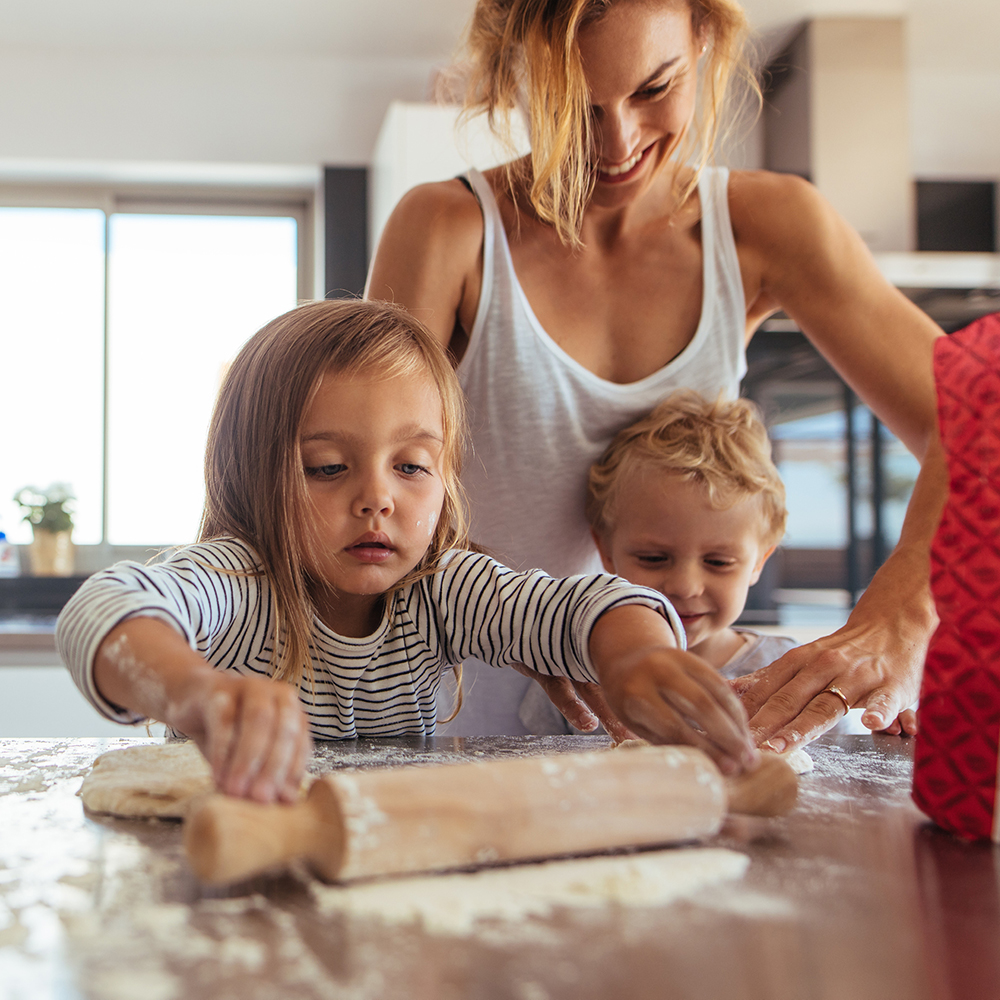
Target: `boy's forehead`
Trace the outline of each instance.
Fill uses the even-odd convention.
[[[644,532],[650,535],[713,538],[720,542],[742,539],[749,532],[763,536],[768,526],[761,494],[738,494],[723,499],[725,506],[711,500],[708,485],[700,478],[646,464],[627,470],[620,481],[612,515],[612,530],[626,529],[632,532]]]

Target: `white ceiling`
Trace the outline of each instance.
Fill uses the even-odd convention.
[[[475,0],[159,0],[0,0],[0,50],[51,49],[106,49],[131,52],[260,53],[447,60],[455,48]],[[809,16],[903,14],[910,18],[911,58],[914,66],[961,72],[996,72],[1000,38],[1000,0],[744,0],[755,28],[769,38]]]

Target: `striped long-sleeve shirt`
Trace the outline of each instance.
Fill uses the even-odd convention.
[[[597,681],[588,650],[590,630],[600,615],[619,604],[639,604],[655,609],[669,621],[679,645],[684,646],[684,629],[668,601],[660,593],[603,573],[556,580],[540,571],[514,572],[484,554],[456,550],[448,555],[441,570],[393,593],[377,631],[363,638],[341,637],[314,616],[311,631],[313,680],[300,682],[299,696],[315,739],[433,734],[436,720],[436,693],[443,669],[474,656],[498,668],[520,662],[543,674],[568,676],[580,681]],[[105,717],[125,723],[141,721],[135,714],[120,710],[102,697],[94,682],[93,665],[98,647],[111,630],[132,616],[154,617],[177,629],[212,666],[250,676],[271,676],[275,661],[274,594],[265,576],[248,575],[259,562],[247,545],[228,539],[192,545],[153,567],[124,561],[91,577],[65,607],[57,627],[57,647],[81,692]]]

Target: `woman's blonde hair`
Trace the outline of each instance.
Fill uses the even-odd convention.
[[[332,371],[348,377],[373,374],[384,379],[413,374],[429,374],[440,392],[443,414],[442,474],[445,498],[434,536],[422,561],[396,588],[436,570],[445,550],[467,546],[467,519],[464,496],[459,478],[465,430],[463,393],[445,352],[426,328],[401,308],[385,302],[330,300],[305,304],[269,322],[245,344],[226,374],[210,424],[205,462],[206,497],[199,540],[231,536],[248,544],[261,560],[258,574],[266,577],[274,591],[274,677],[298,684],[305,672],[311,675],[310,640],[313,606],[306,567],[316,546],[315,513],[308,495],[299,442],[301,421],[325,373]]]
[[[486,112],[491,128],[511,145],[511,112],[524,109],[531,138],[530,176],[517,176],[518,164],[508,164],[508,180],[512,193],[520,182],[527,186],[530,201],[539,218],[552,225],[565,245],[579,246],[583,215],[596,179],[592,153],[593,127],[589,95],[578,44],[579,29],[600,19],[617,0],[478,0],[467,34],[468,80],[464,107],[468,116]],[[681,140],[675,155],[681,163],[692,159],[696,168],[680,192],[678,206],[684,203],[696,187],[701,170],[710,160],[718,140],[740,117],[746,96],[753,96],[759,108],[760,90],[747,51],[748,21],[737,0],[659,0],[665,3],[686,4],[690,11],[694,37],[708,46],[701,76],[694,125]]]
[[[756,405],[745,399],[709,402],[694,392],[682,392],[669,397],[648,415],[618,433],[599,460],[590,469],[585,513],[596,533],[603,535],[614,527],[616,502],[629,472],[649,468],[704,485],[711,506],[723,510],[739,502],[759,495],[761,501],[762,523],[761,540],[766,547],[778,543],[784,534],[787,515],[784,484],[772,459],[770,441]]]

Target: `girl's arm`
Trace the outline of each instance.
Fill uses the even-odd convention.
[[[245,677],[214,669],[188,643],[178,631],[160,620],[136,616],[113,629],[100,644],[94,662],[94,680],[101,696],[115,706],[163,722],[194,740],[207,758],[219,789],[229,794],[248,797],[266,803],[279,799],[290,803],[296,799],[311,749],[307,721],[291,685],[262,678]]]
[[[940,452],[935,448],[936,408],[932,361],[934,343],[943,331],[882,277],[861,239],[809,184],[788,175],[751,173],[732,176],[730,204],[751,315],[760,318],[773,308],[783,308],[856,393],[923,463],[898,546],[866,590],[843,630],[793,651],[739,684],[756,737],[777,747],[801,745],[830,728],[844,712],[838,697],[822,692],[832,684],[844,692],[852,705],[866,707],[863,720],[871,729],[885,729],[917,696],[925,649],[936,620],[929,589],[929,548],[946,495],[947,481]]]
[[[604,613],[593,626],[590,637],[590,654],[607,700],[620,719],[636,734],[654,743],[686,743],[708,752],[724,773],[731,774],[754,766],[759,758],[751,737],[743,707],[727,682],[712,668],[696,656],[679,649],[669,626],[660,614],[643,605],[618,606]]]

